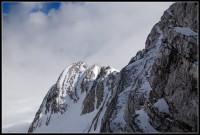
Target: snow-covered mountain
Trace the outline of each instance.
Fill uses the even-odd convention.
[[[110,66],[106,67],[99,67],[95,65],[88,67],[86,63],[80,61],[69,66],[62,72],[56,83],[50,89],[46,95],[30,127],[28,132],[151,132],[155,133],[160,132],[196,132],[198,115],[197,110],[198,103],[197,84],[198,79],[197,72],[198,61],[197,60],[197,33],[198,29],[197,22],[197,3],[192,2],[188,3],[176,3],[172,5],[164,13],[160,20],[152,29],[146,40],[145,49],[138,52],[120,72]]]
[[[99,68],[98,66],[94,65],[90,67],[87,67],[86,63],[80,61],[68,67],[63,71],[55,85],[53,85],[45,97],[42,104],[39,109],[33,122],[30,128],[29,127],[29,132],[67,132],[86,132],[90,131],[93,125],[98,122],[95,132],[99,132],[100,130],[101,120],[106,110],[106,106],[111,99],[114,92],[115,86],[117,86],[117,82],[119,77],[118,71],[111,67],[105,67]]]

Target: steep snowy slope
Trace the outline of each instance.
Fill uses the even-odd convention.
[[[84,62],[79,61],[68,67],[63,71],[55,85],[53,85],[45,97],[42,104],[39,109],[34,120],[29,129],[29,132],[75,132],[89,132],[87,131],[99,132],[100,127],[91,128],[96,124],[94,123],[100,123],[97,125],[101,125],[101,119],[104,114],[106,107],[107,103],[111,97],[112,89],[115,84],[115,78],[117,78],[118,73],[114,68],[110,67],[105,67],[99,68],[98,66],[94,65],[88,68]]]
[[[145,50],[143,50],[137,53],[136,57],[132,58],[132,59],[127,66],[122,69],[121,74],[121,79],[117,89],[118,94],[117,95],[113,100],[113,104],[110,104],[107,114],[108,115],[104,117],[109,119],[105,120],[104,119],[106,127],[102,125],[102,131],[107,130],[111,131],[112,132],[116,132],[127,131],[126,126],[128,126],[127,123],[131,117],[132,116],[126,116],[130,114],[125,114],[129,109],[129,104],[135,108],[131,107],[130,111],[134,111],[131,113],[135,113],[135,111],[138,111],[144,108],[141,106],[145,104],[143,103],[148,99],[150,91],[152,90],[148,80],[152,66],[156,58],[156,56],[160,47],[163,36],[162,32],[157,24],[152,31],[158,35],[152,39],[157,41],[154,41],[154,46]],[[156,132],[155,128],[151,128],[147,132]]]
[[[197,83],[198,79],[197,72],[198,61],[197,52],[197,39],[198,35],[197,18],[197,3],[191,2],[189,3],[176,3],[172,5],[164,13],[160,20],[152,29],[146,40],[145,48],[137,53],[123,69],[119,72],[110,66],[101,68],[95,65],[89,67],[83,62],[78,62],[66,68],[60,76],[56,84],[53,85],[45,97],[32,123],[29,128],[29,132],[149,132],[153,133],[162,132],[196,132],[198,115],[197,111],[198,101]]]

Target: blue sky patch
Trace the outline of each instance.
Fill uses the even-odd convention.
[[[48,14],[48,13],[51,9],[55,9],[56,10],[60,7],[61,3],[59,2],[46,2],[44,3],[43,4],[43,8],[42,9],[38,9],[36,8],[31,11],[32,12],[42,11],[43,12],[47,14]],[[17,7],[17,4],[20,4],[16,2],[2,2],[3,15],[4,14],[9,14],[10,10],[10,7],[14,4],[16,4]]]
[[[61,3],[59,2],[47,2],[43,3],[43,8],[41,9],[33,9],[32,12],[42,11],[43,12],[47,14],[48,14],[51,9],[53,9],[57,10],[60,6]]]
[[[19,4],[16,2],[2,2],[2,8],[3,12],[1,13],[5,14],[9,14],[10,10],[10,6],[13,5]]]

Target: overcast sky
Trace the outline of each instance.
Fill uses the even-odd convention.
[[[49,88],[56,82],[60,74],[65,67],[80,60],[84,61],[90,65],[96,64],[100,66],[107,66],[109,65],[119,70],[124,67],[137,52],[145,47],[145,41],[152,28],[160,19],[164,11],[172,4],[171,2],[165,3],[154,2],[148,3],[147,2],[139,3],[134,2],[130,3],[113,3],[60,3],[55,6],[50,6],[46,3],[28,3],[22,2],[4,6],[3,19],[3,29],[2,34],[3,44],[2,48],[3,60],[3,109],[3,128],[25,122],[32,122],[36,112]],[[9,11],[5,8],[9,7]]]

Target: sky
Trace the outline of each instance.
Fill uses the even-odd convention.
[[[101,67],[110,65],[116,69],[121,70],[139,50],[144,49],[146,39],[152,28],[160,19],[163,13],[173,2],[124,2],[115,3],[113,2],[103,2],[99,3],[95,2],[84,3],[78,2],[57,2],[53,3],[45,2],[15,2],[11,3],[4,2],[2,5],[2,44],[2,62],[2,96],[3,100],[2,107],[2,125],[3,129],[11,127],[17,133],[21,127],[25,130],[33,119],[45,95],[53,84],[55,84],[63,69],[71,64],[80,60],[86,62],[89,66],[96,64]]]

